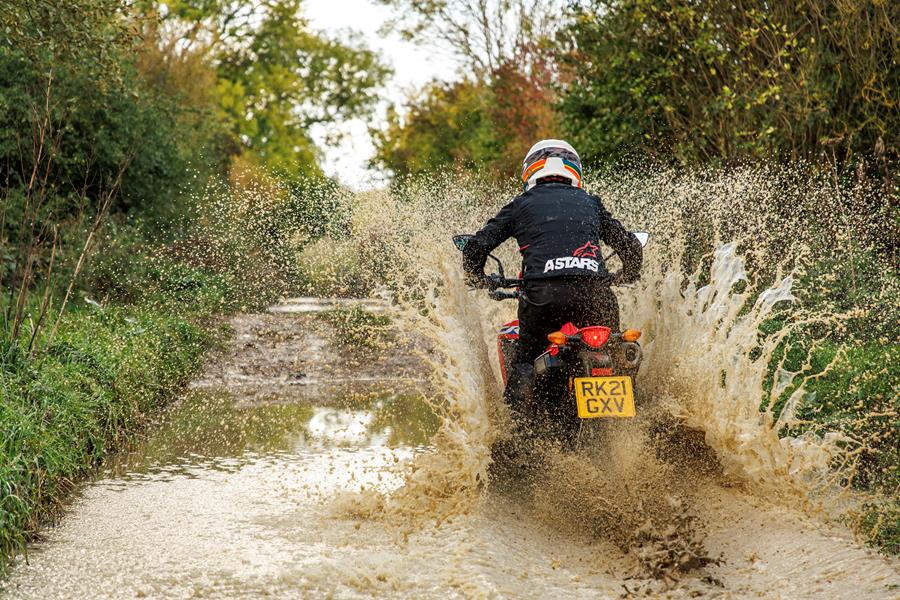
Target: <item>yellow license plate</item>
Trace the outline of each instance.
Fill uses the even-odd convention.
[[[600,418],[635,417],[634,397],[631,377],[625,376],[616,377],[591,377],[575,378],[573,382],[576,398],[578,417],[583,419]]]

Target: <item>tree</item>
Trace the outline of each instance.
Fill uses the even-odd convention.
[[[400,175],[457,166],[482,168],[489,176],[498,178],[517,177],[522,156],[536,140],[557,135],[557,121],[553,110],[556,71],[551,54],[552,33],[560,23],[561,3],[518,0],[450,0],[438,2],[415,2],[408,0],[380,0],[396,10],[398,17],[392,25],[410,39],[450,50],[461,60],[462,81],[450,84],[433,83],[407,103],[405,119],[392,109],[388,129],[374,133],[378,152],[374,164]]]
[[[190,155],[204,145],[182,143],[187,129],[180,127],[181,112],[176,98],[148,84],[136,67],[135,56],[140,54],[141,42],[133,15],[120,0],[37,0],[5,0],[0,25],[5,33],[0,39],[0,174],[6,193],[34,193],[39,182],[46,202],[45,208],[61,220],[78,212],[84,199],[100,198],[126,162],[128,171],[121,178],[121,194],[117,194],[111,207],[112,211],[166,206],[186,179]],[[16,221],[12,214],[24,205],[9,201],[6,224]]]
[[[377,0],[382,4],[392,7],[398,16],[388,25],[408,39],[449,50],[460,59],[464,69],[478,79],[489,78],[504,65],[513,64],[526,72],[536,63],[542,69],[545,62],[541,57],[551,48],[547,45],[560,21],[564,3],[558,0],[434,0],[424,2],[413,0]]]
[[[23,324],[31,321],[30,340],[24,340],[30,353],[40,328],[46,324],[60,270],[68,274],[68,284],[57,312],[57,324],[108,214],[138,211],[157,214],[170,208],[190,177],[187,167],[190,155],[200,146],[183,143],[179,106],[173,98],[148,84],[137,69],[135,57],[141,46],[132,12],[119,0],[5,0],[0,9],[0,190],[0,311],[3,323],[0,342],[18,347]],[[42,297],[35,309],[30,293],[43,286]]]
[[[465,80],[451,84],[433,82],[410,101],[405,118],[401,119],[395,110],[389,111],[387,129],[373,132],[376,149],[373,165],[390,170],[397,174],[419,173],[458,165],[470,167],[490,161],[502,144],[490,119],[491,90],[484,84]]]
[[[370,114],[377,101],[376,91],[390,73],[374,52],[311,32],[301,14],[302,0],[178,0],[167,3],[143,2],[143,10],[161,21],[159,43],[178,52],[199,52],[216,68],[219,115],[230,132],[232,154],[248,153],[257,163],[285,175],[320,174],[317,162],[318,152],[309,134],[310,128],[317,126],[329,127],[346,119]]]
[[[565,127],[588,160],[609,161],[633,152],[671,157],[680,162],[776,157],[788,160],[819,160],[824,157],[839,165],[865,153],[885,165],[900,158],[900,106],[896,92],[900,87],[900,3],[863,0],[777,2],[716,0],[698,3],[673,0],[593,0],[576,3],[570,23],[561,34],[561,60],[568,74],[558,107]]]
[[[376,155],[372,165],[401,175],[460,167],[481,169],[485,175],[499,179],[519,176],[521,162],[527,149],[538,139],[549,137],[557,130],[552,98],[547,97],[548,88],[536,85],[512,65],[500,67],[490,83],[467,80],[450,83],[433,82],[407,103],[405,115],[401,118],[395,110],[389,111],[388,128],[372,132],[376,147]]]

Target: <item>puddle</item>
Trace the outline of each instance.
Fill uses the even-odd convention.
[[[439,424],[419,386],[388,379],[412,377],[421,366],[411,354],[397,352],[388,358],[341,354],[328,342],[312,315],[235,316],[233,346],[213,358],[207,371],[129,452],[121,454],[80,490],[58,526],[45,528],[43,541],[30,545],[28,563],[21,558],[0,590],[5,599],[114,598],[620,598],[643,585],[631,579],[635,562],[601,534],[593,536],[575,526],[595,501],[585,489],[544,488],[529,506],[495,493],[480,494],[474,505],[437,525],[407,528],[379,516],[378,501],[408,482],[410,460],[438,457],[429,443]],[[819,524],[797,511],[770,505],[736,489],[698,482],[694,506],[708,526],[707,550],[724,560],[669,590],[645,587],[667,597],[776,598],[895,598],[898,581],[896,563],[859,548],[844,530]],[[556,526],[547,507],[570,506],[567,528]],[[284,373],[300,372],[319,385],[286,385]],[[430,515],[439,496],[425,494],[419,512]],[[332,352],[342,360],[325,360]]]
[[[180,465],[187,469],[223,464],[233,465],[255,460],[264,455],[287,455],[304,456],[335,448],[396,448],[423,449],[438,426],[437,418],[418,393],[400,395],[391,391],[373,392],[325,399],[319,405],[271,394],[267,400],[248,402],[246,397],[233,395],[225,390],[194,389],[185,398],[164,413],[159,422],[151,427],[152,433],[135,444],[129,451],[114,457],[100,473],[100,478],[117,477],[126,478],[157,470],[171,471]]]
[[[296,569],[329,554],[318,536],[330,519],[329,501],[338,493],[366,488],[388,491],[402,482],[394,472],[398,463],[427,448],[429,438],[437,428],[437,420],[418,393],[402,395],[386,391],[329,398],[318,404],[277,396],[268,402],[251,401],[223,390],[194,389],[163,415],[147,437],[113,460],[79,494],[58,527],[47,529],[47,540],[30,548],[28,565],[19,560],[3,596],[19,598],[248,597],[292,589],[303,580]],[[291,582],[286,588],[279,581],[286,576]]]

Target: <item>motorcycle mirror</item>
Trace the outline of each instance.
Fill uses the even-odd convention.
[[[489,255],[489,258],[493,259],[496,263],[498,267],[499,275],[503,278],[505,278],[505,275],[503,265],[501,261],[496,257],[492,255]]]
[[[634,234],[642,246],[646,246],[649,240],[650,234],[646,232],[635,232]]]
[[[452,239],[454,244],[458,249],[462,252],[470,240],[474,237],[472,234],[460,234],[458,235],[454,235]]]

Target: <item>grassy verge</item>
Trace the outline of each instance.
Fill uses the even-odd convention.
[[[66,312],[55,337],[45,330],[38,340],[36,353],[25,352],[22,345],[6,344],[0,365],[0,489],[0,573],[5,571],[6,564],[36,533],[41,523],[53,518],[75,482],[99,464],[107,454],[117,449],[186,383],[199,366],[204,352],[214,338],[203,322],[219,304],[223,293],[213,282],[198,275],[189,277],[180,269],[159,273],[152,292],[134,305],[101,307],[85,302]],[[170,292],[163,303],[155,292],[171,288],[173,272],[182,295],[174,300]]]
[[[806,384],[808,393],[797,412],[798,418],[825,431],[839,431],[856,441],[858,456],[852,484],[857,489],[874,494],[882,500],[866,504],[853,515],[852,524],[870,543],[888,554],[900,555],[900,431],[896,391],[900,388],[900,348],[895,344],[881,344],[877,342],[852,342],[841,345],[825,342],[811,353],[810,370],[818,376]],[[798,370],[803,367],[786,362]]]
[[[900,433],[897,391],[900,387],[900,345],[874,342],[849,343],[842,345],[824,343],[813,355],[812,368],[823,367],[817,378],[806,385],[809,392],[796,414],[799,419],[817,424],[827,430],[839,430],[857,442],[859,454],[852,484],[858,489],[876,494],[882,501],[864,505],[853,518],[853,525],[872,544],[888,554],[900,555]]]
[[[772,408],[778,415],[801,383],[805,392],[794,413],[800,423],[785,431],[794,435],[807,430],[842,433],[849,439],[855,462],[850,485],[878,500],[863,505],[852,517],[852,524],[872,544],[888,554],[900,555],[900,405],[897,394],[900,389],[900,347],[896,324],[900,318],[896,304],[896,275],[888,268],[880,268],[875,256],[865,255],[852,264],[820,260],[807,277],[801,278],[796,290],[804,307],[827,317],[800,327],[785,338],[771,359],[768,387],[774,385],[776,369],[779,365],[788,372],[800,375],[780,395]],[[762,334],[776,333],[785,326],[786,320],[774,319],[762,326]]]

